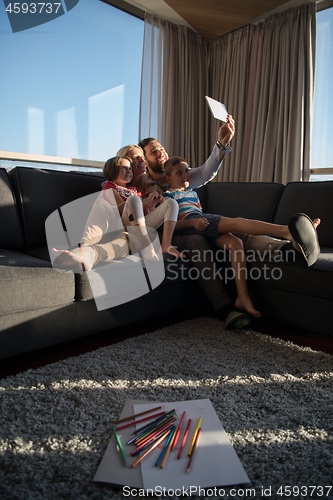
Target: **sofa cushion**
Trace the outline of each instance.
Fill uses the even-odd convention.
[[[5,169],[0,168],[0,248],[9,249],[18,249],[22,247],[23,243],[23,237],[15,200],[13,196],[8,175]]]
[[[17,167],[10,171],[9,175],[13,183],[19,202],[20,216],[23,222],[25,242],[28,247],[32,247],[45,246],[46,242],[45,229],[45,220],[53,211],[69,202],[100,190],[102,181],[101,177],[86,174],[72,173],[50,170],[43,170],[26,167]]]
[[[248,275],[251,286],[261,285],[294,292],[304,295],[310,295],[329,299],[333,299],[333,248],[322,248],[322,251],[316,263],[309,268],[303,265],[296,264],[291,256],[291,261],[287,262],[261,262],[257,261],[248,263]]]
[[[32,309],[37,309],[50,306],[55,306],[73,302],[74,298],[74,276],[72,272],[66,273],[57,271],[52,268],[51,264],[32,256],[17,251],[7,250],[0,250],[0,281],[1,285],[0,304],[0,315],[9,314],[15,312]]]
[[[288,184],[283,192],[274,220],[278,224],[287,224],[289,219],[296,213],[305,213],[313,219],[318,217],[322,220],[317,230],[320,244],[323,247],[333,247],[333,200],[332,196],[333,190],[333,181],[325,181],[323,182],[293,182]]]
[[[241,217],[266,221],[268,222],[272,221],[278,201],[284,188],[284,184],[272,183],[245,183],[211,182],[205,186],[207,190],[206,195],[207,204],[203,210],[209,213],[222,215],[228,217]]]

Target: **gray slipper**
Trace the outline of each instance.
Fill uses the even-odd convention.
[[[248,314],[237,311],[232,311],[227,317],[225,321],[225,325],[226,329],[232,330],[236,330],[241,329],[248,325],[250,322],[250,318]]]
[[[310,217],[305,214],[301,213],[295,215],[289,220],[288,227],[292,237],[293,238],[292,243],[295,249],[303,254],[308,267],[312,266],[317,260],[320,254],[320,249],[317,232]]]

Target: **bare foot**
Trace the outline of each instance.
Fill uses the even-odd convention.
[[[317,218],[313,220],[313,224],[316,229],[317,229],[317,228],[320,224],[321,223],[321,219]]]
[[[163,253],[168,254],[174,256],[178,258],[185,258],[185,255],[177,250],[176,248],[171,245],[165,246],[162,242],[161,247],[162,254]]]
[[[255,309],[255,308],[249,296],[243,295],[242,296],[238,296],[236,300],[235,305],[238,309],[245,310],[251,315],[257,318],[261,318],[261,313]]]
[[[155,262],[159,261],[159,258],[155,251],[155,250],[152,244],[149,245],[143,249],[142,250],[143,255],[144,259],[150,262]]]
[[[93,266],[96,259],[96,254],[94,250],[91,246],[86,245],[82,245],[80,248],[76,248],[70,251],[68,250],[59,250],[52,248],[53,252],[61,263],[62,267],[72,269],[73,271],[82,272],[82,270],[89,271],[91,270]],[[78,266],[78,264],[82,264],[82,266]],[[81,268],[84,266],[84,269]]]

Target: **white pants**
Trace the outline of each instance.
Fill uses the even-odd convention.
[[[128,198],[124,206],[122,217],[122,221],[125,227],[132,225],[138,225],[139,222],[146,221],[146,226],[151,228],[156,229],[164,222],[169,220],[176,222],[178,217],[178,203],[173,199],[169,198],[165,198],[163,202],[156,209],[144,216],[142,200],[139,196],[133,195]]]
[[[96,260],[94,265],[98,262],[102,262],[122,258],[129,254],[129,250],[128,239],[125,231],[127,227],[136,225],[141,221],[145,221],[148,228],[157,229],[166,220],[177,221],[178,213],[178,205],[176,201],[170,198],[165,199],[163,203],[153,211],[144,216],[141,197],[134,195],[128,198],[125,204],[122,216],[120,219],[119,211],[111,188],[99,195],[89,215],[81,241],[93,247],[96,252]],[[135,246],[139,247],[139,243]]]

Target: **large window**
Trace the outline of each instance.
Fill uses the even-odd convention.
[[[77,6],[62,16],[43,25],[13,34],[2,1],[0,5],[0,63],[1,67],[0,120],[0,150],[16,152],[104,161],[115,153],[121,146],[138,141],[139,108],[143,37],[143,21],[98,0],[80,0]]]
[[[332,91],[333,73],[333,7],[317,13],[316,68],[314,114],[312,138],[311,165],[312,169],[327,167],[333,168],[333,143],[332,139],[333,123],[333,95]],[[313,175],[310,180],[322,180],[333,179],[333,174],[327,175]]]

